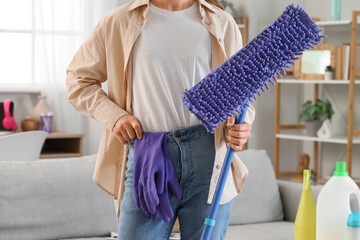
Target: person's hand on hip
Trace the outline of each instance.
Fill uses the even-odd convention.
[[[132,115],[125,115],[118,120],[113,128],[112,132],[116,137],[122,144],[129,144],[134,138],[142,139],[142,133],[143,131],[140,122]]]
[[[251,136],[251,125],[245,122],[246,123],[240,124],[235,124],[235,120],[236,116],[229,118],[227,125],[228,129],[229,127],[227,139],[229,141],[231,148],[235,151],[241,151],[243,147]]]

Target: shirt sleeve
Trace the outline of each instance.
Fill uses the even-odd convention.
[[[235,40],[234,43],[235,47],[235,51],[231,54],[233,54],[240,50],[243,46],[242,36],[238,26],[236,23],[235,19],[233,18],[231,18],[232,24],[234,29],[234,33],[235,37],[234,35]]]
[[[228,58],[229,58],[237,52],[243,47],[242,36],[240,31],[233,17],[229,15],[227,19],[226,23],[223,27],[225,31],[224,36],[224,42],[225,50],[227,57]]]
[[[103,17],[93,31],[89,37],[81,46],[73,58],[67,70],[66,79],[66,86],[68,94],[68,99],[71,105],[78,111],[100,122],[110,131],[112,131],[113,127],[119,118],[128,114],[125,110],[121,108],[113,101],[109,97],[103,89],[102,90],[101,84],[107,80],[107,74],[106,53],[104,41],[105,36],[104,31],[106,23],[105,17]]]

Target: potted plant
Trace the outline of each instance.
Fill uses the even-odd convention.
[[[326,65],[324,77],[325,80],[329,80],[333,79],[333,67],[332,69],[331,65],[327,66]]]
[[[319,130],[322,124],[322,122],[328,119],[331,120],[332,117],[334,113],[331,103],[328,100],[324,101],[317,99],[314,105],[310,100],[306,102],[302,105],[302,109],[298,119],[301,121],[305,121],[306,123],[306,132],[308,136],[316,136],[317,131]]]
[[[233,3],[228,0],[220,0],[220,2],[223,6],[225,10],[225,11],[229,12],[232,16],[236,16],[237,13],[234,7]],[[228,11],[230,10],[231,12]]]

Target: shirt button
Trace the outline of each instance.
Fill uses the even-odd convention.
[[[222,40],[220,37],[218,40],[221,44]]]
[[[219,165],[220,164],[216,165],[216,169],[220,169],[222,167]]]
[[[180,132],[176,132],[175,135],[175,137],[179,138],[181,136]]]

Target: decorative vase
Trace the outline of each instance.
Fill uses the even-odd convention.
[[[325,71],[324,76],[324,80],[329,80],[333,79],[333,72],[331,71]]]
[[[52,111],[50,107],[46,101],[46,96],[40,96],[42,95],[38,96],[38,102],[37,104],[31,113],[28,117],[36,120],[37,122],[37,129],[39,129],[40,125],[40,117],[42,113],[47,114],[47,113]]]
[[[322,124],[323,123],[319,120],[308,120],[310,121],[306,121],[306,132],[307,136],[317,136],[317,132],[320,128]]]
[[[30,131],[37,130],[38,126],[38,124],[36,120],[32,118],[28,117],[26,117],[22,120],[21,125],[21,129],[24,131]]]
[[[333,21],[337,21],[341,20],[341,14],[342,0],[332,0],[331,11],[331,18]]]
[[[331,129],[331,123],[329,119],[328,119],[324,121],[323,121],[322,125],[318,131],[317,132],[317,136],[321,138],[331,138],[332,134]]]

